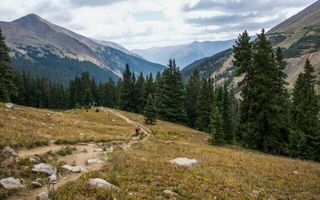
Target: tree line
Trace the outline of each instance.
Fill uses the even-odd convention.
[[[0,40],[0,92],[1,101],[12,101],[19,104],[41,108],[66,109],[94,106],[96,105],[122,109],[127,111],[144,114],[147,123],[153,124],[159,119],[187,125],[193,128],[210,133],[211,137],[210,142],[215,145],[238,144],[248,148],[259,150],[264,152],[320,161],[319,100],[315,92],[316,79],[312,65],[307,60],[304,68],[304,72],[300,74],[294,86],[293,92],[289,93],[286,88],[286,63],[280,48],[274,50],[263,29],[252,42],[247,32],[240,34],[233,48],[234,58],[233,65],[237,68],[237,76],[243,76],[242,80],[237,86],[227,85],[227,83],[215,84],[212,79],[201,79],[198,71],[194,71],[187,82],[183,82],[182,75],[174,60],[169,60],[168,66],[162,73],[158,72],[154,77],[152,73],[145,76],[141,73],[137,75],[131,71],[129,65],[124,66],[123,78],[116,82],[111,79],[104,83],[96,83],[95,79],[87,72],[82,73],[80,77],[76,77],[65,86],[44,78],[37,78],[25,73],[14,73],[10,67],[8,49],[5,45],[3,35]],[[237,92],[235,87],[239,87],[241,92]]]

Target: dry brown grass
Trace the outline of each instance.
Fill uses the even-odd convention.
[[[106,141],[127,140],[134,131],[134,129],[123,120],[103,111],[97,112],[93,108],[88,111],[79,109],[75,110],[71,110],[64,112],[57,112],[50,110],[32,108],[19,106],[15,109],[6,109],[3,104],[0,104],[0,148],[5,146],[18,147],[24,147],[31,148],[33,147],[47,144],[50,140],[56,140],[57,143],[74,143],[92,141],[102,142]]]
[[[114,152],[103,170],[99,172],[87,174],[78,181],[67,185],[59,190],[59,199],[65,199],[164,199],[168,198],[185,199],[320,199],[320,163],[304,161],[269,155],[236,147],[218,147],[207,144],[208,135],[180,125],[159,121],[156,126],[149,126],[155,134],[149,140],[134,146],[128,152],[120,151]],[[85,181],[90,177],[97,177],[105,179],[121,188],[120,192],[104,190],[88,186]],[[169,164],[168,161],[177,157],[185,157],[197,159],[200,163],[195,167],[187,168]],[[125,112],[120,112],[131,119],[143,122],[143,116]],[[168,188],[177,194],[175,197],[162,193]],[[169,140],[173,140],[175,144],[165,144]]]

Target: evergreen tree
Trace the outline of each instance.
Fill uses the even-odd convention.
[[[319,106],[317,98],[314,89],[315,85],[315,81],[314,70],[309,60],[306,60],[304,68],[304,73],[300,74],[296,82],[294,87],[293,98],[293,109],[292,113],[293,123],[298,136],[304,139],[304,142],[302,150],[303,152],[297,154],[299,154],[306,158],[315,160],[320,161],[320,145],[319,116]],[[291,136],[291,144],[296,147],[298,147],[302,144],[297,143],[297,138]]]
[[[196,69],[191,75],[189,79],[189,81],[186,87],[186,111],[188,119],[188,125],[191,127],[195,127],[197,116],[197,103],[199,92],[201,86],[201,82],[199,73]]]
[[[209,82],[209,81],[205,79],[205,80],[202,81],[202,85],[200,89],[197,101],[196,114],[197,115],[196,122],[196,127],[200,130],[205,131],[209,131],[208,128],[210,121],[210,116],[212,109],[212,98],[211,100],[212,95],[210,94],[214,91],[210,91]]]
[[[156,118],[157,116],[156,111],[155,102],[153,98],[152,94],[149,94],[146,106],[144,113],[145,121],[148,124],[152,124],[156,123]]]
[[[6,45],[4,35],[3,37],[2,33],[0,29],[0,101],[10,101],[11,97],[16,96],[17,94],[17,89],[13,81],[14,81],[14,73],[10,65],[9,49]]]
[[[157,104],[157,110],[160,118],[168,121],[175,122],[183,123],[186,121],[185,102],[185,90],[183,82],[181,73],[179,69],[176,65],[174,60],[169,60],[169,65],[164,71],[158,83]]]
[[[232,121],[232,117],[231,102],[229,92],[226,84],[224,84],[223,97],[223,103],[221,110],[223,122],[223,130],[225,138],[225,141],[230,144],[234,142],[234,134]]]
[[[144,111],[145,106],[146,104],[147,98],[145,88],[145,81],[144,77],[142,73],[141,72],[137,80],[135,85],[135,89],[136,101],[135,100],[136,108],[137,108],[136,111],[137,113],[141,113],[141,115]]]
[[[120,109],[128,111],[131,111],[131,105],[132,93],[133,85],[132,78],[132,74],[131,72],[128,64],[126,64],[124,73],[123,74],[123,79],[121,84],[120,97]]]
[[[212,111],[211,115],[210,116],[209,132],[211,133],[212,137],[210,140],[211,143],[217,145],[221,145],[225,144],[225,137],[223,127],[223,123],[222,116],[218,107],[215,107]]]
[[[153,79],[152,72],[150,75],[146,77],[145,88],[145,96],[148,97],[150,93],[151,94],[154,96],[156,92],[155,84]]]

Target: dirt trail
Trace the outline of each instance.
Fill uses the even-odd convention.
[[[85,144],[63,145],[50,144],[49,146],[38,147],[31,149],[23,149],[18,151],[19,156],[28,157],[43,154],[49,151],[56,152],[62,148],[67,146],[70,147],[75,147],[76,151],[71,154],[66,156],[58,157],[58,160],[66,163],[72,165],[74,164],[82,166],[86,168],[87,172],[99,170],[103,167],[103,164],[86,165],[86,160],[94,158],[100,159],[106,161],[108,152],[102,152],[98,144],[92,143]],[[132,144],[137,143],[148,138],[151,134],[151,130],[139,123],[132,120],[124,116],[119,113],[107,108],[99,107],[105,112],[109,112],[122,119],[134,126],[138,128],[138,125],[144,134],[146,136],[141,140],[141,135],[132,138],[128,141],[113,145],[113,147],[119,146],[121,148],[126,151],[131,148]],[[35,200],[37,195],[42,192],[47,192],[47,185],[42,186],[42,187],[28,191],[20,193],[16,195],[9,197],[8,200]],[[55,189],[60,187],[69,182],[77,180],[83,173],[70,173],[62,177],[59,177],[55,186]]]

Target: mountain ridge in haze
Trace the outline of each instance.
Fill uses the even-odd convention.
[[[122,72],[124,70],[125,64],[129,64],[131,69],[136,73],[144,72],[144,74],[155,73],[164,69],[164,66],[154,63],[148,61],[127,51],[124,47],[114,43],[111,48],[110,42],[102,42],[100,43],[86,37],[54,24],[46,20],[35,14],[30,14],[10,22],[0,22],[0,26],[6,38],[6,43],[11,50],[10,56],[12,57],[12,61],[14,69],[22,70],[40,76],[45,76],[52,80],[56,80],[60,82],[66,83],[71,79],[85,71],[89,71],[99,82],[104,81],[110,78],[116,79],[121,78]]]
[[[151,61],[162,64],[167,64],[168,60],[174,58],[178,66],[182,68],[195,61],[202,58],[207,57],[231,47],[235,41],[233,38],[232,40],[218,41],[201,41],[203,42],[195,41],[188,44],[184,44],[171,46],[157,47],[153,47],[145,49],[133,49],[132,51],[137,54]]]

